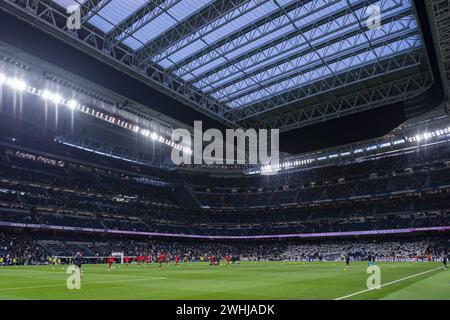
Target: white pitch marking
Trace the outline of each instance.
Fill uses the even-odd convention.
[[[333,300],[340,300],[344,299],[363,293],[370,291],[399,282],[415,277],[428,273],[441,269],[443,269],[443,267],[439,267],[439,268],[432,269],[427,271],[416,274],[406,277],[396,280],[383,284],[381,286],[368,289],[353,293],[342,297],[336,298]]]

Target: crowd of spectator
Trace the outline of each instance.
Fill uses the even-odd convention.
[[[124,164],[119,168],[105,169],[104,164],[64,160],[53,160],[51,156],[38,157],[30,153],[0,148],[0,222],[15,222],[19,223],[130,231],[138,231],[183,234],[218,235],[251,235],[336,232],[445,226],[450,226],[449,210],[450,179],[449,150],[436,147],[415,153],[350,164],[329,166],[270,176],[222,178],[198,175],[196,179],[184,171],[156,178],[149,176],[139,176],[136,171],[146,171],[130,165],[127,171]]]
[[[50,257],[56,257],[67,263],[76,252],[82,253],[86,263],[101,263],[114,252],[120,252],[129,257],[134,258],[141,255],[151,256],[153,261],[157,261],[158,256],[162,254],[172,261],[177,256],[181,257],[182,261],[209,261],[210,257],[214,257],[216,261],[222,259],[226,256],[233,256],[235,261],[339,261],[345,256],[350,256],[353,261],[365,261],[372,257],[379,261],[434,261],[448,255],[450,247],[450,240],[442,237],[414,238],[383,240],[373,238],[348,240],[340,240],[336,239],[324,241],[301,240],[291,241],[228,241],[188,241],[145,239],[113,238],[106,239],[79,235],[75,237],[49,235],[43,234],[34,236],[10,233],[0,233],[0,259],[3,258],[3,264],[8,265],[13,263],[22,264],[43,264],[48,263]]]

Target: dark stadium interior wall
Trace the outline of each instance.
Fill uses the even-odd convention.
[[[400,102],[399,104],[390,105],[364,112],[355,114],[327,121],[325,125],[321,123],[284,133],[280,138],[280,149],[285,152],[294,153],[313,151],[318,149],[336,146],[382,136],[390,131],[406,120],[403,106]]]

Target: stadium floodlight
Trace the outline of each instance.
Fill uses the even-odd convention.
[[[153,134],[152,132],[150,136],[152,140],[157,140],[158,139],[158,135],[157,134],[153,132]]]
[[[394,141],[393,144],[394,145],[402,144],[406,142],[405,141],[404,139],[401,139]]]
[[[78,102],[74,100],[70,100],[67,102],[67,106],[71,109],[73,110],[74,109],[78,106]]]
[[[346,152],[341,153],[341,156],[349,156],[351,153],[348,151]]]
[[[51,95],[51,94],[48,90],[44,90],[41,94],[41,97],[45,100],[46,100],[50,99]]]
[[[56,104],[57,104],[61,103],[63,99],[62,98],[59,94],[54,94],[51,100],[53,102]]]
[[[6,79],[6,84],[9,86],[13,89],[19,91],[23,91],[27,88],[27,84],[23,81],[19,79],[15,78],[10,78],[12,79]]]
[[[51,92],[47,90],[43,90],[45,91],[42,91],[41,96],[44,100],[48,100],[53,102],[56,104],[58,104],[62,102],[63,100],[62,96],[56,93],[51,93]]]
[[[85,114],[96,117],[124,128],[140,134],[146,137],[149,137],[171,147],[175,147],[182,150],[186,149],[179,144],[175,143],[170,140],[158,135],[155,132],[151,133],[146,129],[141,129],[138,125],[132,124],[99,111],[81,104],[77,101],[72,99],[68,99],[57,93],[52,93],[51,91],[28,86],[26,82],[17,78],[10,78],[6,75],[0,72],[0,85],[5,84],[14,90],[21,91],[27,90],[30,95],[38,96],[47,101],[52,101],[57,105],[61,103],[72,110],[78,109],[77,110]],[[193,153],[192,149],[187,148],[188,155]]]

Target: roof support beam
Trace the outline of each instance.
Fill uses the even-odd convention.
[[[48,4],[47,1],[39,0],[35,10],[28,9],[27,4],[13,0],[0,0],[0,10],[12,15],[16,16],[23,20],[31,23],[36,27],[96,58],[143,82],[161,92],[170,96],[191,108],[203,113],[229,127],[237,126],[224,117],[224,112],[229,108],[218,103],[200,90],[186,86],[184,82],[156,67],[152,67],[145,71],[138,68],[135,63],[133,53],[120,46],[116,46],[112,52],[105,52],[103,49],[104,36],[97,31],[89,27],[89,24],[82,25],[80,30],[76,30],[76,34],[67,31],[66,24],[68,14],[64,11],[58,9]]]
[[[242,29],[240,29],[228,36],[208,46],[199,52],[188,56],[174,65],[168,70],[174,71],[206,54],[213,52],[213,53],[221,51],[220,48],[224,46],[228,48],[237,49],[248,42],[267,35],[268,33],[263,33],[258,37],[249,37],[247,34],[263,26],[268,29],[271,28],[270,33],[284,27],[287,23],[282,21],[274,22],[275,20],[283,15],[283,11],[278,11],[265,16]],[[302,0],[288,6],[289,11],[293,10],[311,1],[312,0]],[[235,40],[242,37],[245,40],[238,44]],[[338,2],[340,0],[332,0],[328,5]],[[206,62],[198,66],[199,68],[208,62]],[[315,4],[318,5],[319,1]]]
[[[138,50],[136,54],[136,58],[138,62],[139,67],[146,69],[153,64],[152,57],[161,52],[173,44],[185,38],[193,35],[201,28],[210,23],[211,23],[242,4],[248,2],[248,0],[217,0],[215,1],[192,16],[178,24],[157,38]],[[257,0],[260,1],[268,1],[266,0]]]
[[[123,21],[117,25],[110,31],[105,35],[105,49],[110,50],[128,37],[133,35],[137,31],[139,30],[152,20],[164,12],[164,10],[171,7],[176,4],[182,0],[152,0],[132,14]]]
[[[304,25],[300,28],[294,30],[278,38],[245,53],[237,56],[229,61],[219,66],[216,66],[213,70],[209,70],[199,75],[193,80],[191,82],[198,82],[215,74],[220,74],[220,78],[221,80],[226,72],[226,69],[234,65],[242,64],[247,60],[254,61],[256,56],[266,55],[264,59],[268,59],[267,52],[272,50],[273,47],[275,51],[278,46],[284,46],[284,44],[291,46],[299,45],[299,36],[300,36],[315,28],[322,28],[325,26],[330,25],[339,18],[351,14],[353,10],[357,10],[378,0],[362,0],[359,2],[354,3],[351,8],[343,8],[338,10],[331,15],[323,17],[322,19],[313,21]],[[201,62],[196,64],[194,68],[200,68],[216,58],[218,48],[215,44],[209,47],[216,50],[211,50],[208,48],[182,61],[177,64],[178,68],[183,66],[183,70],[190,70],[189,64],[193,64],[196,59],[202,59]],[[334,4],[334,2],[330,2],[330,4]],[[237,34],[241,34],[239,30]],[[316,11],[312,10],[313,14]],[[255,39],[248,39],[253,41]]]
[[[280,68],[273,69],[266,73],[260,74],[259,86],[252,89],[247,81],[241,81],[238,87],[232,87],[217,98],[222,102],[227,103],[231,101],[235,101],[264,89],[293,78],[310,73],[321,68],[325,68],[328,65],[336,64],[347,59],[357,64],[361,62],[357,58],[360,54],[368,53],[375,48],[380,48],[392,46],[398,41],[404,41],[413,36],[417,36],[417,30],[407,30],[403,32],[399,31],[388,39],[379,40],[372,43],[370,42],[363,45],[358,45],[357,38],[353,40],[352,47],[342,50],[336,54],[332,54],[318,59],[314,56],[305,55],[308,58],[300,59],[294,59],[285,64]],[[380,68],[377,70],[377,74],[381,76],[385,71],[384,65],[377,57],[377,61]],[[339,84],[345,85],[345,79]],[[278,94],[275,92],[271,92],[272,95]],[[330,75],[335,76],[333,71]]]
[[[343,28],[346,29],[343,33],[341,31],[339,36],[328,41],[315,45],[314,48],[308,47],[299,51],[294,51],[294,53],[283,57],[251,72],[247,73],[248,78],[265,73],[271,70],[277,71],[279,70],[284,74],[290,69],[294,68],[294,61],[299,58],[315,51],[331,47],[341,43],[342,44],[346,41],[350,43],[350,39],[369,29],[365,28],[361,30],[358,28],[353,29]],[[243,77],[236,77],[227,81],[220,80],[221,84],[213,87],[212,91],[199,85],[201,89],[210,94],[218,92],[245,80]],[[383,20],[384,25],[393,21],[399,27],[396,31],[395,37],[398,38],[405,34],[405,30],[410,32],[409,23],[402,23],[402,22],[397,15],[396,15]],[[269,56],[272,60],[283,53],[281,52]],[[262,62],[257,62],[249,66],[250,68],[259,64]],[[303,66],[303,69],[308,68],[308,66]],[[357,47],[358,43],[351,47]],[[269,58],[267,56],[266,59],[260,59],[263,61]],[[413,17],[409,21],[413,22]],[[318,37],[313,40],[321,39]],[[392,32],[386,32],[387,35]]]
[[[99,11],[112,1],[113,0],[87,0],[84,4],[80,4],[81,16],[81,23],[83,24],[85,23],[94,16],[98,14]]]
[[[390,57],[382,61],[382,64],[377,62],[370,65],[351,69],[339,74],[334,77],[331,77],[310,83],[304,86],[289,90],[284,93],[242,108],[235,109],[229,112],[231,118],[238,122],[259,116],[264,113],[278,109],[278,111],[289,104],[297,103],[303,100],[326,93],[351,84],[361,83],[363,81],[376,78],[380,76],[379,72],[380,68],[384,71],[382,75],[384,76],[391,73],[412,68],[419,67],[424,61],[426,57],[423,48],[414,52],[405,53],[404,55]],[[343,86],[337,78],[345,80]]]
[[[431,73],[427,72],[423,74],[417,74],[411,77],[404,78],[385,84],[379,85],[373,88],[365,90],[360,90],[356,92],[328,102],[313,105],[296,110],[289,113],[276,115],[265,119],[249,122],[241,123],[246,127],[252,127],[278,129],[283,132],[347,115],[358,112],[375,108],[407,99],[413,99],[413,97],[423,93],[432,85],[433,81]]]

